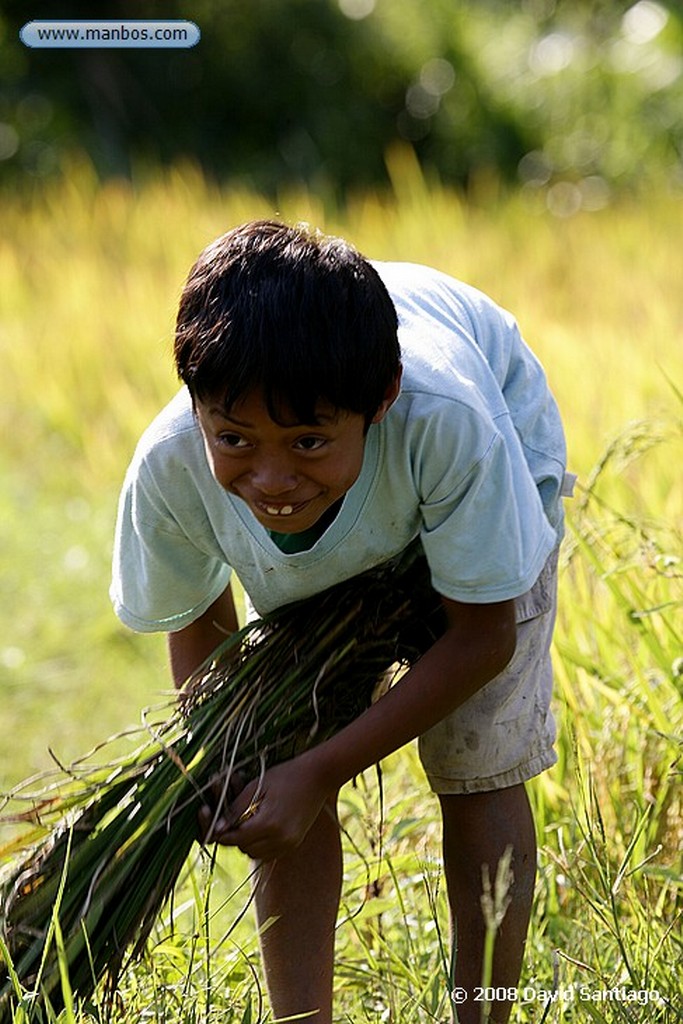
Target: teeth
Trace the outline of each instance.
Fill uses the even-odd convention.
[[[268,506],[266,506],[266,510],[268,514],[273,515],[289,515],[293,512],[293,508],[290,504],[279,508]]]

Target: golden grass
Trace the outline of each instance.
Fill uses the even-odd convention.
[[[134,186],[118,180],[101,186],[86,163],[73,164],[63,182],[50,184],[39,194],[20,197],[6,208],[0,251],[2,346],[8,400],[3,405],[4,426],[18,422],[66,437],[94,472],[116,473],[144,424],[176,387],[170,363],[175,306],[186,272],[201,247],[228,227],[251,217],[278,215],[290,220],[306,219],[328,231],[343,233],[371,257],[430,263],[483,289],[516,313],[525,335],[544,363],[564,413],[574,465],[585,474],[614,433],[629,420],[654,415],[672,403],[667,376],[680,384],[683,368],[680,330],[683,319],[679,242],[683,228],[683,198],[674,194],[619,201],[605,210],[560,221],[546,211],[538,195],[489,196],[468,205],[459,194],[426,183],[405,153],[396,153],[391,162],[395,196],[365,194],[350,201],[346,210],[329,214],[312,194],[286,194],[275,203],[243,190],[208,185],[196,169],[184,164]],[[28,429],[12,439],[19,447],[30,434]]]

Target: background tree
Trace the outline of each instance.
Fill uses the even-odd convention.
[[[683,31],[679,7],[649,0],[632,4],[599,0],[525,0],[517,5],[490,0],[430,0],[428,17],[420,0],[200,0],[189,6],[179,0],[111,0],[97,16],[116,19],[191,17],[201,29],[201,41],[193,49],[28,49],[17,36],[28,15],[23,0],[5,0],[0,19],[0,171],[6,181],[54,173],[70,149],[86,150],[101,175],[131,175],[137,169],[189,156],[217,179],[242,179],[270,193],[284,183],[301,182],[325,195],[341,196],[350,190],[386,181],[386,149],[397,140],[412,146],[423,166],[447,183],[463,185],[484,173],[535,187],[550,187],[558,181],[581,185],[596,198],[608,188],[633,183],[649,173],[680,181],[683,146]],[[31,5],[31,18],[92,18],[92,3],[43,1]]]

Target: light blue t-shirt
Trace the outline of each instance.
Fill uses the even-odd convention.
[[[540,364],[523,341],[513,318],[480,292],[430,268],[409,264],[380,263],[375,264],[396,304],[404,369],[400,394],[381,423],[371,425],[366,438],[362,469],[335,518],[309,550],[286,555],[241,499],[225,491],[212,476],[188,392],[183,388],[142,435],[121,493],[115,543],[111,597],[120,620],[137,631],[174,631],[189,625],[218,598],[235,572],[259,614],[317,593],[393,557],[420,536],[436,591],[449,598],[468,603],[489,603],[515,598],[530,589],[562,531],[561,489],[565,470],[565,444],[560,418]]]

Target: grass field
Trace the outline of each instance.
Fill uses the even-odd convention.
[[[562,563],[562,604],[556,639],[558,765],[531,785],[540,845],[538,891],[516,1022],[588,1021],[670,1024],[683,1020],[681,747],[683,650],[681,611],[683,291],[680,286],[681,195],[662,194],[621,201],[601,211],[560,221],[547,213],[539,195],[499,196],[492,185],[465,204],[458,195],[427,185],[404,153],[391,160],[393,196],[360,195],[334,215],[305,193],[284,195],[274,204],[243,190],[211,186],[189,165],[131,185],[99,185],[87,165],[75,162],[63,182],[5,201],[0,242],[0,350],[2,357],[0,540],[3,554],[2,601],[0,790],[51,764],[50,748],[65,763],[132,722],[169,687],[163,637],[136,637],[117,624],[106,597],[117,492],[138,434],[176,387],[170,359],[175,304],[188,267],[205,243],[239,220],[276,213],[345,234],[370,256],[430,263],[480,287],[513,311],[546,367],[566,421],[572,467],[579,475]],[[345,923],[339,928],[339,1019],[357,1023],[446,1021],[449,997],[442,950],[446,930],[435,802],[425,792],[412,747],[384,765],[384,830],[380,841],[378,790],[371,772],[343,794],[347,840]],[[147,966],[126,976],[119,1019],[169,1022],[266,1020],[260,999],[255,939],[249,918],[231,923],[247,902],[246,889],[226,898],[247,876],[239,856],[222,855],[216,865],[195,864],[174,908],[175,932],[161,930]],[[208,905],[206,876],[217,875]]]

